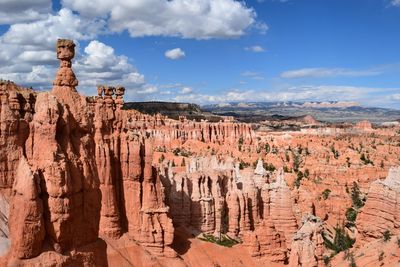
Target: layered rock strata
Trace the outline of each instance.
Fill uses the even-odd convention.
[[[391,168],[386,179],[374,181],[371,185],[368,192],[368,197],[364,207],[361,210],[356,223],[360,237],[357,241],[361,243],[372,241],[383,237],[384,232],[388,231],[392,235],[400,235],[400,167],[395,168]]]
[[[314,267],[323,266],[324,241],[322,235],[323,229],[323,222],[319,218],[312,215],[305,215],[302,220],[302,225],[298,231],[294,235],[292,240],[291,251],[289,261],[289,266],[301,266]]]
[[[188,241],[190,234],[213,234],[217,239],[224,235],[242,242],[235,249],[224,248],[224,252],[241,251],[253,263],[289,264],[293,266],[322,266],[322,254],[329,255],[331,251],[323,248],[322,230],[332,230],[329,237],[333,239],[333,226],[346,223],[346,210],[353,205],[352,195],[356,187],[366,204],[359,211],[355,225],[345,230],[358,240],[351,252],[365,251],[372,255],[373,249],[383,244],[393,253],[382,259],[375,257],[373,262],[392,263],[396,261],[394,244],[399,236],[399,168],[392,168],[387,178],[382,180],[390,166],[398,165],[399,142],[397,129],[378,129],[365,122],[358,124],[359,130],[347,135],[330,136],[312,132],[280,133],[254,132],[252,125],[232,122],[228,120],[217,123],[188,121],[183,117],[176,121],[160,115],[150,116],[124,108],[124,86],[99,86],[97,97],[85,97],[77,93],[78,82],[72,68],[71,61],[75,53],[73,41],[59,40],[57,47],[57,56],[60,60],[60,66],[51,92],[38,93],[9,82],[0,82],[0,246],[0,266],[107,266],[106,240],[116,262],[130,262],[124,255],[145,255],[161,265],[176,266],[171,262],[185,264],[175,257],[177,252],[190,263],[199,263],[206,258],[210,264],[220,262],[203,256],[210,251],[217,251],[214,244],[205,244],[198,240]],[[383,241],[384,234],[390,233],[392,240]],[[357,255],[357,261],[366,262],[362,255]],[[191,251],[190,241],[198,251]],[[338,263],[341,253],[332,260]],[[201,247],[209,247],[206,253]]]

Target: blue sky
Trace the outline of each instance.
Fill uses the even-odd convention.
[[[200,103],[240,101],[354,101],[369,106],[400,108],[400,0],[258,0],[238,2],[233,0],[175,0],[168,2],[164,0],[116,0],[111,4],[106,0],[65,0],[61,1],[37,0],[34,5],[27,0],[5,0],[0,7],[0,76],[35,88],[48,89],[57,66],[54,53],[54,43],[57,37],[72,38],[79,44],[74,68],[80,82],[79,90],[87,94],[94,94],[96,84],[123,84],[128,89],[126,99],[133,101],[151,100],[184,101]]]

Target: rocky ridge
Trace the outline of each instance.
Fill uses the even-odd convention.
[[[0,238],[0,266],[143,266],[147,261],[156,266],[201,266],[205,264],[224,266],[260,266],[267,264],[274,266],[324,266],[327,258],[339,266],[347,263],[340,252],[326,246],[327,241],[335,243],[335,228],[343,223],[344,231],[357,241],[346,253],[354,253],[356,262],[366,263],[366,257],[375,256],[371,251],[382,244],[392,253],[381,261],[389,266],[398,263],[400,256],[395,242],[399,237],[399,168],[389,168],[400,164],[397,156],[400,150],[397,129],[374,129],[367,121],[358,124],[354,133],[323,135],[314,132],[265,134],[254,132],[252,125],[227,121],[212,123],[205,121],[196,122],[181,118],[177,121],[159,115],[151,116],[123,108],[124,86],[99,86],[97,97],[84,97],[75,90],[78,83],[71,64],[75,45],[70,40],[58,40],[56,54],[61,63],[51,92],[37,92],[12,86],[8,83],[0,84]],[[216,241],[225,239],[232,242],[233,248],[225,248],[199,240],[197,236],[213,236]],[[351,207],[359,213],[353,221],[349,221],[347,211]],[[381,241],[389,231],[391,242]]]

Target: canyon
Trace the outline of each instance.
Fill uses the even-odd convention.
[[[304,266],[400,266],[400,126],[378,127],[364,120],[347,128],[328,126],[303,128],[299,131],[261,131],[255,124],[235,122],[232,117],[223,117],[217,122],[188,120],[184,115],[175,120],[159,114],[150,115],[128,108],[124,103],[125,87],[100,85],[97,96],[84,96],[77,91],[78,81],[71,67],[76,45],[71,40],[59,39],[56,48],[60,66],[50,92],[43,92],[21,87],[11,82],[1,82],[0,88],[0,266]],[[308,123],[317,123],[308,117]]]

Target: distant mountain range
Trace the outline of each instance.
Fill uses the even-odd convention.
[[[338,122],[355,122],[363,120],[368,120],[374,123],[380,123],[400,120],[400,110],[383,108],[367,107],[363,107],[355,102],[336,102],[332,101],[330,102],[242,102],[234,102],[219,104],[213,104],[205,105],[201,107],[203,111],[211,113],[215,115],[228,116],[233,116],[239,120],[248,121],[256,121],[267,120],[277,116],[292,117],[297,117],[309,115],[320,121],[337,123]]]

